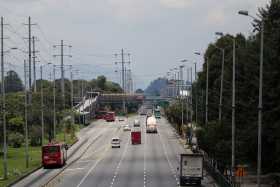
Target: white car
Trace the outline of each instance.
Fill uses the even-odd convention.
[[[129,125],[125,125],[123,129],[123,131],[131,131],[131,129]]]
[[[120,148],[120,138],[116,137],[114,138],[112,138],[111,143],[112,148]]]

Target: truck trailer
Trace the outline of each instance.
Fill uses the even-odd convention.
[[[136,144],[141,144],[141,130],[135,130],[135,129],[131,131],[131,142],[133,145]]]
[[[152,117],[148,117],[146,121],[146,133],[157,133],[157,124],[155,116],[150,116]]]
[[[201,181],[203,178],[203,155],[201,154],[181,154],[180,157],[180,185],[183,186],[192,185],[196,185],[200,186],[201,185]]]

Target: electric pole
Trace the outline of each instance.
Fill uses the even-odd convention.
[[[37,88],[36,75],[36,57],[35,53],[36,55],[35,46],[35,38],[33,35],[32,38],[33,49],[32,51],[33,55],[32,59],[33,57],[33,76],[34,86],[34,90],[35,94],[37,92]]]
[[[73,47],[69,45],[65,45],[63,40],[61,40],[61,44],[59,45],[54,45],[54,47],[60,47],[60,54],[58,55],[54,55],[54,57],[55,57],[59,56],[61,61],[60,70],[61,68],[61,84],[62,100],[62,107],[64,111],[65,109],[65,93],[64,76],[64,56],[71,57],[73,56],[69,55],[65,55],[64,52],[64,47],[66,47],[66,46],[70,48]],[[64,143],[66,140],[65,127],[65,123],[63,123],[64,125]]]
[[[122,69],[122,83],[123,95],[124,93],[123,98],[123,103],[122,101],[123,108],[123,112],[126,113],[125,100],[126,87],[125,84],[126,86],[125,79],[125,65],[126,63],[130,64],[130,61],[125,61],[125,57],[123,56],[128,55],[126,56],[130,57],[130,53],[124,53],[124,51],[122,48],[121,53],[122,54],[115,54],[115,58],[116,57],[119,55],[121,55],[121,62],[115,62],[115,64],[121,63]]]
[[[5,18],[1,17],[1,71],[2,89],[2,100],[3,124],[3,163],[4,175],[4,179],[7,179],[7,139],[6,122],[6,106],[5,93],[5,89],[4,72],[4,32],[3,34],[4,30],[3,28],[4,26],[4,19]]]
[[[55,65],[53,65],[53,139],[56,140],[56,82],[55,82],[56,80],[55,75],[56,71],[55,70]]]
[[[25,108],[25,130],[24,128],[25,132],[25,154],[26,164],[26,168],[30,167],[29,166],[29,157],[28,148],[29,150],[28,145],[28,117],[27,113],[28,107],[28,100],[27,79],[26,60],[24,60],[24,75],[25,91],[25,106],[24,104]]]

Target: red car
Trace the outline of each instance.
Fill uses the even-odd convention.
[[[115,112],[107,112],[104,118],[107,122],[110,122],[115,121]]]
[[[61,167],[66,164],[67,156],[67,152],[68,148],[67,144],[61,143],[50,143],[48,144],[43,146],[42,149],[42,164],[44,168],[48,168],[54,166],[59,166]]]

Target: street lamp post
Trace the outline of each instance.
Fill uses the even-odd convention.
[[[220,89],[219,104],[219,122],[221,125],[222,117],[222,113],[223,97],[223,90],[224,70],[225,54],[225,49],[223,48],[218,47],[215,45],[213,46],[222,52],[222,60],[221,75]],[[217,35],[219,35],[219,33],[214,33]]]
[[[236,65],[235,67],[236,59],[236,42],[234,37],[232,38],[233,46],[233,54],[232,59],[233,57],[232,70],[232,147],[231,164],[231,171],[233,179],[233,183],[235,183],[234,173],[235,169],[235,98],[236,94],[235,89],[236,73],[235,75],[236,69]],[[217,35],[223,36],[224,34],[221,32],[216,32],[216,36]]]
[[[258,113],[258,153],[257,158],[258,156],[257,163],[257,186],[259,187],[261,182],[260,180],[261,174],[261,167],[262,159],[261,155],[262,151],[262,127],[262,112],[263,104],[262,106],[263,79],[263,60],[264,42],[264,20],[259,20],[261,24],[260,27],[260,35],[261,39],[260,48],[260,57],[259,84],[259,94]],[[238,12],[241,15],[248,16],[254,19],[254,20],[258,20],[258,19],[251,15],[250,15],[248,11],[242,10]]]
[[[206,69],[207,67],[206,72],[206,95],[205,110],[205,124],[207,127],[208,123],[208,97],[209,81],[209,59],[210,58],[206,57]],[[202,56],[202,54],[198,52],[193,53],[200,56]]]

